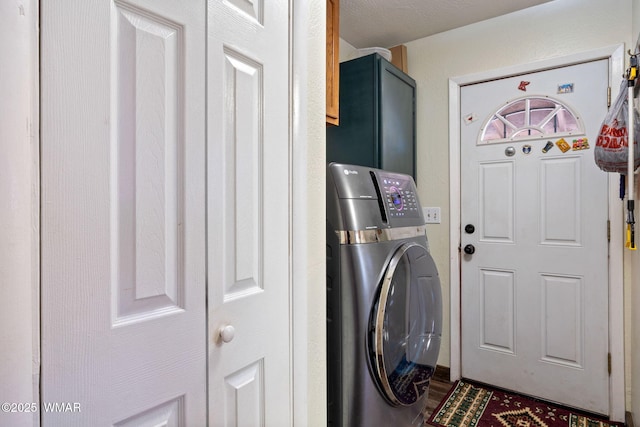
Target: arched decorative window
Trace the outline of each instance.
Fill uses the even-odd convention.
[[[581,119],[575,114],[571,108],[559,101],[547,96],[532,96],[517,99],[508,102],[492,115],[488,119],[482,127],[479,137],[478,144],[489,144],[524,139],[543,138],[567,136],[578,134],[584,134],[584,125]]]

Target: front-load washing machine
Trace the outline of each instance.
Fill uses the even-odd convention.
[[[359,166],[331,163],[327,170],[327,331],[328,425],[348,427],[363,426],[408,426],[421,424],[430,379],[435,369],[440,345],[442,326],[441,287],[436,267],[429,251],[424,218],[412,176]]]

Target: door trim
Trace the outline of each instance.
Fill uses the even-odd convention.
[[[292,391],[293,409],[292,426],[306,425],[316,419],[319,425],[325,425],[327,417],[326,394],[326,351],[325,316],[326,296],[325,197],[317,197],[326,186],[325,119],[325,64],[323,55],[309,53],[325,51],[326,2],[322,1],[300,2],[290,0],[290,53],[292,57],[289,81],[290,93],[290,158],[289,162],[291,181],[289,200],[291,200],[290,213],[293,219],[289,222],[291,241],[290,299],[292,354]]]
[[[28,0],[20,2],[0,2],[0,57],[13,57],[12,61],[3,68],[3,79],[0,85],[4,96],[0,97],[0,107],[10,113],[0,116],[0,146],[4,155],[0,158],[0,168],[5,174],[0,185],[0,202],[12,208],[0,211],[0,219],[4,225],[1,235],[0,252],[0,269],[3,273],[2,295],[8,297],[0,299],[0,324],[13,326],[1,328],[0,337],[6,355],[11,355],[11,361],[0,366],[0,400],[12,402],[39,402],[40,351],[39,268],[40,256],[40,184],[39,59],[39,0]],[[7,421],[26,426],[39,426],[39,413],[14,413]]]
[[[624,45],[618,44],[558,58],[455,77],[449,78],[449,142],[450,200],[450,263],[450,377],[452,381],[461,378],[461,286],[460,267],[461,259],[459,249],[461,242],[460,219],[461,201],[460,138],[460,87],[491,80],[603,59],[609,59],[609,85],[616,88],[619,84],[618,77],[624,75]],[[625,421],[624,350],[624,303],[623,299],[624,287],[623,264],[623,224],[622,205],[618,198],[618,174],[609,174],[609,217],[612,230],[620,230],[620,233],[612,233],[609,245],[609,346],[612,368],[609,383],[609,414],[612,421]]]

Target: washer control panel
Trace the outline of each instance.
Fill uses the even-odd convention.
[[[382,192],[389,214],[390,218],[416,218],[420,216],[420,212],[417,199],[416,192],[412,179],[404,175],[395,174],[391,173],[379,172],[378,177]]]

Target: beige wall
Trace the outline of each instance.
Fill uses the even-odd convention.
[[[631,5],[640,4],[640,0],[557,0],[522,11],[407,43],[409,73],[418,83],[417,129],[418,135],[418,187],[421,203],[425,206],[440,206],[442,210],[442,224],[428,225],[430,245],[439,270],[443,286],[445,317],[443,344],[438,364],[450,366],[449,305],[449,230],[452,225],[449,221],[449,149],[448,82],[449,78],[535,62],[624,43],[627,48],[632,38]],[[636,346],[635,359],[640,352],[640,334],[637,330],[632,341]],[[627,407],[631,401],[630,384],[627,380]],[[640,363],[635,361],[635,379],[639,378]],[[635,402],[636,419],[640,418],[640,403]],[[640,322],[640,310],[636,310],[633,324]],[[634,253],[634,262],[640,265],[640,255]],[[634,307],[639,307],[640,295],[636,295]],[[635,382],[636,390],[640,388],[640,378]],[[626,268],[628,273],[631,262],[627,259]],[[627,289],[631,279],[627,273]],[[636,394],[636,401],[640,399],[640,390]]]

